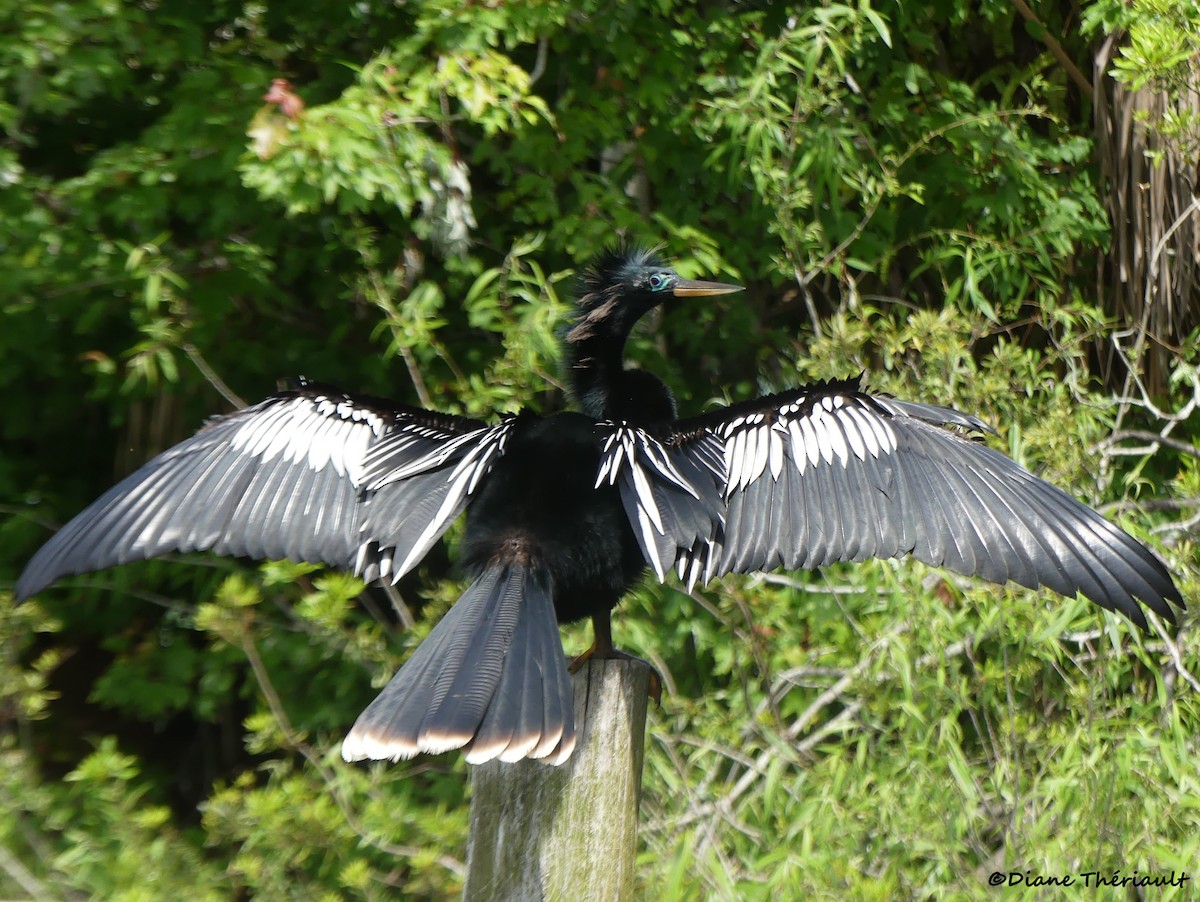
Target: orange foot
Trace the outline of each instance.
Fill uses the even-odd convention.
[[[569,666],[570,673],[576,673],[585,663],[594,658],[602,660],[609,659],[625,660],[645,665],[650,671],[648,695],[661,707],[662,679],[656,668],[647,661],[619,650],[613,646],[611,634],[611,625],[608,614],[593,617],[593,622],[595,639],[592,646],[573,660]]]

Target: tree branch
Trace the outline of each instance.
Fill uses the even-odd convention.
[[[1090,82],[1074,63],[1061,45],[1038,18],[1024,0],[1013,0],[1013,5],[1021,16],[1028,22],[1036,26],[1040,33],[1043,42],[1067,72],[1071,79],[1090,100],[1093,96],[1093,89]]]

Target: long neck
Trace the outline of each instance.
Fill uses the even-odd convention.
[[[609,403],[613,388],[624,372],[623,359],[624,341],[605,340],[598,338],[591,338],[581,341],[568,341],[565,347],[568,376],[573,394],[582,412],[595,419],[610,418]]]
[[[675,406],[672,394],[662,381],[647,371],[625,369],[623,362],[624,342],[589,340],[581,342],[568,342],[566,355],[572,389],[577,402],[584,413],[597,420],[609,419],[640,424],[663,422],[675,418]]]

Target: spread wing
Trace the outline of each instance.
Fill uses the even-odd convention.
[[[393,581],[416,564],[462,511],[476,487],[504,449],[512,419],[490,426],[479,421],[411,408],[301,380],[298,387],[211,422],[193,436],[159,455],[115,486],[58,531],[34,556],[15,585],[18,599],[33,595],[64,575],[87,572],[168,553],[208,550],[224,555],[324,563],[354,571],[368,580],[390,576]]]
[[[1173,623],[1169,601],[1184,604],[1166,569],[1147,548],[1094,511],[963,432],[988,430],[977,418],[939,407],[870,396],[852,381],[819,383],[656,428],[604,424],[605,449],[598,480],[618,484],[626,511],[647,558],[661,579],[672,564],[689,585],[731,572],[810,568],[837,562],[911,555],[926,563],[1002,584],[1010,580],[1030,588],[1046,586],[1070,598],[1079,593],[1145,627],[1138,601]]]

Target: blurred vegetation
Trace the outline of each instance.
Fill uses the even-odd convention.
[[[1110,515],[1162,553],[1196,606],[1200,365],[1195,332],[1177,349],[1166,394],[1108,390],[1095,379],[1092,356],[1119,328],[1095,303],[1094,261],[1109,235],[1091,150],[1089,102],[1045,40],[1084,64],[1096,33],[1134,28],[1119,76],[1148,85],[1179,64],[1173,2],[1085,3],[1087,36],[1071,3],[1030,2],[1033,21],[1002,0],[836,4],[609,2],[184,4],[33,0],[0,13],[0,389],[0,597],[40,542],[117,478],[241,399],[258,400],[291,374],[470,414],[562,405],[555,339],[577,266],[617,236],[663,245],[685,275],[741,280],[749,289],[733,301],[669,309],[631,342],[631,357],[667,376],[686,411],[812,378],[869,372],[873,388],[975,411],[1001,431],[995,444]],[[1077,601],[968,583],[906,561],[732,580],[692,593],[647,583],[617,612],[617,641],[660,667],[669,690],[650,724],[640,870],[647,898],[991,898],[990,871],[1200,873],[1198,645],[1188,630],[1139,635],[1129,623]],[[257,567],[205,557],[137,564],[68,581],[24,606],[1,601],[0,895],[39,898],[445,899],[462,884],[469,769],[453,754],[390,766],[346,767],[337,755],[342,732],[457,595],[452,542],[389,595],[346,576],[282,562]],[[587,643],[579,627],[564,631],[571,651]]]

